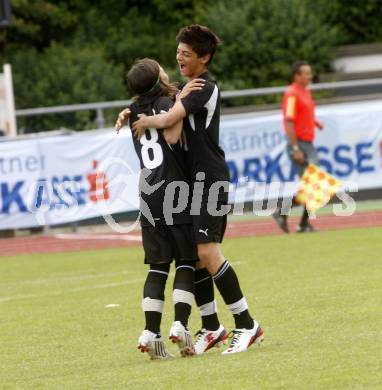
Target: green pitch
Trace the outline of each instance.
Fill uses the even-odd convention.
[[[297,235],[226,240],[223,250],[236,269],[253,313],[263,326],[266,338],[262,346],[234,356],[221,356],[219,350],[215,349],[200,357],[152,362],[136,350],[136,342],[144,324],[140,306],[142,285],[146,275],[141,248],[0,258],[0,372],[0,389],[210,389],[381,389],[382,378],[382,228],[375,228]],[[166,336],[172,321],[171,277],[168,286],[162,333]],[[219,312],[221,320],[229,330],[234,323],[219,297]],[[190,325],[193,332],[199,329],[199,317],[194,309]],[[168,344],[171,351],[176,354],[176,348]],[[112,303],[120,306],[107,308]]]

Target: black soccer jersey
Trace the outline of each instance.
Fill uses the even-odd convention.
[[[187,116],[184,120],[184,129],[186,133],[187,147],[189,151],[188,155],[191,177],[194,182],[197,172],[204,172],[206,176],[205,181],[207,188],[216,181],[229,181],[229,171],[225,159],[225,155],[219,144],[220,110],[220,92],[215,82],[207,72],[198,77],[206,80],[204,87],[199,91],[194,91],[181,100],[186,112]]]
[[[163,134],[163,129],[147,129],[143,135],[139,140],[133,136],[134,147],[140,161],[141,169],[148,168],[151,172],[145,180],[146,184],[142,185],[142,179],[140,186],[141,210],[141,224],[144,226],[150,225],[149,220],[145,217],[143,202],[147,204],[155,223],[161,225],[166,224],[163,207],[166,189],[168,184],[175,181],[180,181],[187,182],[185,155],[181,149],[180,144],[172,145],[168,145]],[[154,115],[166,112],[173,106],[174,102],[169,97],[150,97],[142,96],[130,106],[131,113],[130,120],[130,127],[138,118],[138,114],[143,113],[147,115]],[[180,213],[173,214],[173,224],[180,224],[191,223],[191,218],[189,214],[189,207]],[[173,205],[176,206],[179,198],[175,197]],[[156,185],[160,187],[153,191],[150,189]],[[159,185],[163,180],[163,184]]]

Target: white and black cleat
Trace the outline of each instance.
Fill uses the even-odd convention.
[[[250,346],[255,343],[260,345],[264,338],[264,333],[259,324],[255,320],[253,329],[236,329],[232,331],[233,336],[229,346],[226,350],[222,352],[223,355],[236,353],[243,352],[247,351]]]
[[[144,330],[139,338],[138,343],[138,348],[142,353],[147,352],[151,360],[168,359],[173,357],[166,349],[165,345],[161,336],[152,332],[148,330]]]
[[[194,344],[195,351],[198,355],[202,354],[206,352],[210,349],[214,347],[219,347],[227,343],[228,335],[224,327],[221,324],[218,329],[215,331],[208,330],[203,328],[196,333],[197,338]]]
[[[170,330],[169,339],[178,346],[182,357],[193,356],[196,354],[192,341],[192,337],[190,331],[186,328],[183,325],[180,321],[175,321],[172,325]]]

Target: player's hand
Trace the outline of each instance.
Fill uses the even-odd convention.
[[[118,114],[118,117],[115,124],[115,128],[117,133],[118,134],[121,128],[126,125],[131,114],[131,112],[129,108],[127,108],[123,110]]]
[[[194,91],[198,91],[202,89],[205,84],[205,80],[203,79],[193,79],[186,84],[178,95],[177,98],[180,99],[184,98],[189,95],[189,93],[193,92]]]
[[[139,119],[133,123],[132,128],[134,136],[138,139],[142,138],[141,137],[144,133],[147,128],[148,128],[147,117],[144,113],[138,115],[138,117]]]
[[[317,120],[316,119],[316,123],[315,123],[317,128],[320,130],[323,130],[324,128],[324,124],[321,122]]]
[[[296,162],[296,163],[300,164],[304,163],[305,159],[304,153],[299,149],[293,151],[293,158]]]

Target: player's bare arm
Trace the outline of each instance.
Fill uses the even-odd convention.
[[[194,79],[187,83],[179,94],[178,93],[177,99],[179,100],[187,96],[194,91],[198,91],[202,89],[205,83],[205,79]],[[130,109],[126,108],[119,113],[116,121],[115,126],[118,135],[120,129],[127,124],[131,113]],[[176,143],[180,137],[181,133],[179,130],[179,124],[174,124],[176,125],[170,127],[165,130],[168,135],[169,139],[168,143]],[[144,129],[142,133],[138,133],[139,137],[144,133]],[[174,134],[170,135],[169,133],[174,130]]]
[[[125,109],[121,111],[118,115],[115,125],[115,127],[117,134],[118,134],[121,128],[127,124],[129,117],[131,114],[131,112],[129,108],[125,108]]]
[[[205,84],[205,80],[203,79],[194,79],[190,81],[185,85],[177,96],[177,100],[179,100],[186,97],[187,96],[192,92],[201,90]]]
[[[135,137],[139,139],[147,128],[167,129],[171,128],[177,124],[177,122],[181,122],[186,115],[186,112],[180,100],[174,104],[174,105],[168,112],[151,116],[147,116],[142,114],[138,115],[139,119],[133,123],[132,128]]]
[[[181,138],[182,134],[183,121],[182,120],[178,122],[173,126],[169,128],[165,129],[163,135],[167,143],[171,145],[176,144],[179,140]],[[147,117],[146,114],[140,114],[139,116],[142,118]],[[160,114],[158,115],[162,115],[164,114]]]
[[[164,132],[164,138],[168,144],[175,144],[181,139],[182,135],[183,121],[180,121],[170,128],[166,128]],[[177,100],[184,98],[194,91],[198,91],[202,89],[205,84],[205,79],[193,79],[186,84],[177,96]]]
[[[177,143],[181,138],[182,134],[183,122],[182,120],[178,122],[175,125],[170,128],[164,129],[164,131],[163,135],[165,139],[168,144],[173,145]]]
[[[179,94],[178,93],[177,99],[181,99],[185,97],[190,93],[194,91],[197,91],[202,89],[205,83],[205,79],[194,79],[187,83]],[[128,123],[128,120],[131,114],[131,112],[129,108],[125,108],[125,109],[121,111],[118,115],[115,125],[115,127],[118,134],[119,130]]]

